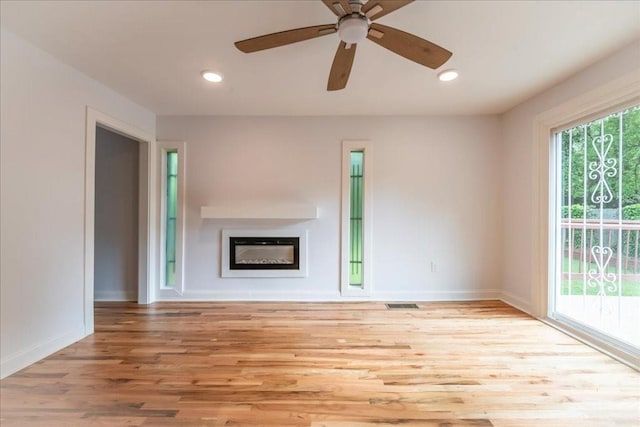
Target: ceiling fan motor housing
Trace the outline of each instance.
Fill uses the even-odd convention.
[[[338,35],[341,40],[348,44],[355,44],[365,39],[367,35],[369,27],[369,23],[367,17],[358,13],[354,13],[352,14],[343,16],[338,23]]]

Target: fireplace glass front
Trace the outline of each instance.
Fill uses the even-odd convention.
[[[229,253],[229,268],[232,270],[295,270],[299,269],[299,237],[229,237],[230,248]]]

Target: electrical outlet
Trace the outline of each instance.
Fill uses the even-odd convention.
[[[431,264],[431,272],[434,273],[438,272],[438,267],[436,263],[432,261]]]

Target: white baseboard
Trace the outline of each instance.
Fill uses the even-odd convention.
[[[402,292],[378,292],[374,289],[371,296],[341,296],[336,288],[335,293],[311,293],[302,291],[294,292],[280,292],[272,290],[263,292],[249,291],[192,291],[186,290],[182,296],[174,295],[157,297],[157,301],[237,301],[258,302],[262,301],[269,302],[279,301],[286,302],[334,302],[347,301],[351,302],[364,301],[380,301],[384,302],[393,301],[423,302],[434,301],[467,301],[500,299],[501,293],[497,289],[480,290],[450,291]]]
[[[137,296],[136,291],[131,292],[127,291],[105,291],[95,290],[94,295],[94,301],[107,302],[111,301],[116,302],[137,301]]]
[[[182,296],[173,295],[171,296],[158,296],[157,301],[226,301],[249,302],[276,302],[280,301],[285,302],[319,302],[340,301],[340,297],[336,289],[335,294],[315,292],[306,292],[302,291],[292,292],[286,292],[274,290],[261,292],[255,291],[222,290],[214,291],[193,291],[185,290]]]
[[[499,297],[499,299],[507,304],[508,304],[521,311],[533,316],[533,311],[530,302],[509,292],[501,291]]]
[[[84,326],[83,326],[40,344],[36,344],[24,350],[8,356],[0,362],[0,378],[4,378],[56,352],[63,348],[68,346],[85,337]]]
[[[401,292],[384,292],[376,293],[374,289],[372,300],[385,301],[398,301],[421,302],[454,301],[467,301],[490,300],[499,299],[500,291],[495,289],[484,289],[482,290],[469,290],[445,291]]]

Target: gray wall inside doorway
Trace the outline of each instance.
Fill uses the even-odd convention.
[[[95,232],[94,289],[95,300],[103,301],[137,301],[138,285],[138,226],[139,176],[139,142],[105,129],[98,127],[96,131]]]

